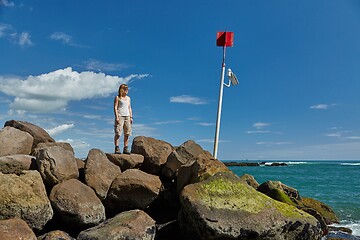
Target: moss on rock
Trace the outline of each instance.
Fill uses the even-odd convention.
[[[273,199],[257,191],[241,181],[234,175],[234,180],[226,177],[216,178],[211,178],[201,183],[197,189],[198,198],[209,208],[216,208],[234,210],[243,210],[252,213],[258,213],[267,209],[275,208],[284,216],[298,218],[313,218],[310,215],[288,204],[273,200]],[[286,202],[292,202],[286,195],[279,192],[277,196],[282,199],[286,199]]]

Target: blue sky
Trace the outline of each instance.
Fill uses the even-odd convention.
[[[224,90],[218,158],[222,160],[251,159],[259,160],[360,159],[360,2],[349,0],[268,0],[248,1],[242,0],[208,1],[151,1],[147,0],[113,1],[64,0],[60,1],[32,1],[0,0],[0,123],[13,119],[32,122],[47,130],[55,140],[71,142],[78,157],[86,157],[89,149],[98,148],[106,152],[113,152],[113,99],[120,83],[128,83],[134,115],[133,136],[145,135],[166,141],[176,147],[190,138],[212,153],[218,100],[221,67],[222,49],[216,46],[216,32],[221,31],[234,31],[234,47],[227,48],[226,65],[236,73],[241,84]]]

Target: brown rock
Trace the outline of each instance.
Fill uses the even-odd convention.
[[[266,181],[257,188],[257,190],[271,197],[273,197],[268,194],[275,191],[272,190],[276,189],[280,191],[285,193],[290,199],[294,204],[298,204],[301,199],[299,192],[295,189],[284,184],[279,181]],[[275,199],[278,200],[280,199]]]
[[[90,227],[96,225],[105,220],[105,209],[99,198],[98,198],[93,190],[88,186],[82,183],[76,179],[72,179],[61,182],[52,188],[49,198],[55,210],[59,213],[61,217],[67,224],[71,224],[72,228]]]
[[[38,171],[24,171],[22,175],[18,176],[14,174],[4,174],[0,173],[0,219],[19,218],[25,220],[30,227],[35,230],[41,230],[45,225],[53,216],[53,211],[40,175]]]
[[[6,156],[0,157],[0,172],[1,172],[5,174],[9,174],[14,173],[19,175],[23,170],[35,170],[36,166],[35,157],[28,155],[9,155],[11,156]]]
[[[89,186],[94,189],[96,193],[101,200],[105,199],[108,191],[113,181],[121,172],[120,168],[108,160],[107,156],[101,150],[97,149],[93,149],[89,151],[87,158],[84,170],[85,174],[85,183]]]
[[[205,180],[209,177],[214,175],[215,173],[222,172],[230,172],[230,170],[220,161],[211,157],[211,158],[206,154],[202,154],[197,157],[195,162],[189,165],[185,165],[180,168],[178,172],[177,185],[177,192],[180,193],[181,191],[187,184],[199,182]]]
[[[140,169],[148,173],[158,175],[161,171],[162,168],[166,162],[168,157],[173,149],[172,145],[166,142],[161,140],[157,140],[153,138],[141,136],[133,138],[132,148],[131,152],[136,154],[140,154],[144,156],[144,161]]]
[[[42,235],[37,238],[37,240],[76,240],[70,236],[70,235],[65,232],[59,230],[55,230]]]
[[[181,166],[193,163],[199,155],[203,154],[204,155],[209,158],[211,158],[212,157],[210,153],[206,151],[199,145],[192,140],[189,140],[173,150],[172,152],[169,156],[165,165],[162,170],[162,174],[167,177],[171,179],[175,178],[177,175],[178,170]]]
[[[253,176],[248,174],[244,174],[244,175],[240,177],[240,180],[242,180],[247,183],[247,184],[255,189],[257,189],[259,186],[259,184]]]
[[[25,132],[29,133],[34,139],[33,145],[32,146],[32,150],[34,150],[39,143],[44,142],[54,142],[56,141],[52,138],[50,136],[46,131],[38,126],[28,122],[22,121],[12,120],[6,121],[4,127],[8,126],[13,127]]]
[[[115,154],[107,153],[106,155],[111,162],[120,167],[121,170],[124,171],[128,169],[140,168],[142,164],[144,161],[144,156],[139,154]]]
[[[62,181],[74,178],[78,178],[79,174],[76,161],[74,156],[72,152],[68,151],[61,147],[57,146],[50,147],[46,147],[39,150],[36,155],[36,160],[40,173],[43,178],[45,183],[51,186],[54,186]]]
[[[302,198],[302,203],[305,206],[313,209],[320,213],[324,218],[327,224],[329,225],[335,223],[339,223],[339,219],[336,215],[334,211],[327,205],[317,200],[310,198]]]
[[[12,127],[6,127],[0,130],[0,156],[6,156],[11,155],[22,154],[29,155],[31,152],[34,138],[29,134]]]
[[[24,220],[18,218],[14,218],[12,219],[4,220],[0,220],[0,240],[23,240],[21,239],[28,240],[37,240],[36,236],[34,233]]]
[[[178,220],[181,229],[188,240],[229,239],[277,239],[281,240],[292,239],[315,239],[320,240],[322,236],[320,225],[315,218],[293,206],[274,200],[257,191],[245,183],[232,173],[218,173],[202,182],[187,185],[181,193],[180,198],[182,205]]]
[[[74,151],[71,145],[69,144],[71,143],[63,142],[46,142],[44,143],[40,143],[36,146],[35,150],[35,154],[36,156],[36,152],[43,148],[55,146],[59,146],[71,152],[75,155]]]
[[[159,194],[162,184],[158,176],[152,175],[141,171],[137,169],[129,169],[119,175],[113,182],[108,193],[109,207],[110,205],[111,210],[117,212],[126,210],[137,209],[144,209],[150,205],[157,197]]]
[[[156,229],[155,225],[155,221],[143,211],[139,210],[130,210],[132,211],[123,212],[108,220],[92,228],[82,231],[79,235],[77,239],[80,240],[88,240],[117,239],[129,239],[137,240],[135,239],[150,240],[155,240],[155,233]]]

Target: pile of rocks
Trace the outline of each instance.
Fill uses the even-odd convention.
[[[143,136],[134,137],[130,155],[105,153],[98,149],[90,150],[85,160],[77,159],[70,144],[57,142],[38,126],[27,122],[11,120],[6,122],[4,128],[0,130],[0,236],[6,239],[133,239],[320,239],[327,230],[327,225],[337,220],[330,208],[324,213],[312,208],[313,202],[301,199],[297,191],[277,182],[261,186],[248,174],[240,178],[233,174],[222,162],[215,159],[195,142],[190,140],[177,147],[161,140]]]

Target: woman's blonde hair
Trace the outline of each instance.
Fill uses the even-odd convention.
[[[122,90],[123,92],[125,88],[127,88],[129,87],[125,84],[121,84],[119,87],[118,92],[118,96],[121,96]]]

